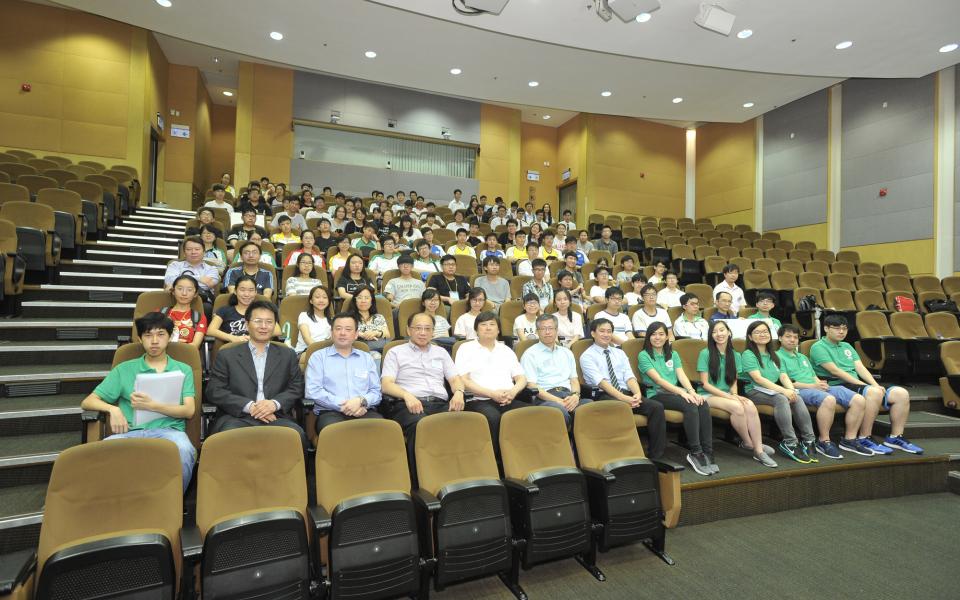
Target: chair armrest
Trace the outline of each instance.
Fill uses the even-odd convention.
[[[35,549],[29,549],[7,554],[0,555],[0,595],[10,595],[17,587],[26,583],[37,567],[37,557]]]
[[[332,526],[332,521],[331,517],[323,507],[318,505],[310,505],[308,509],[314,530],[319,536],[325,535],[329,531]]]
[[[99,420],[103,417],[103,413],[99,411],[85,410],[81,410],[81,421],[85,423]]]
[[[441,507],[440,500],[433,494],[421,488],[417,488],[412,494],[412,498],[417,507],[430,513],[435,513],[439,511]]]
[[[683,465],[667,459],[649,459],[657,468],[659,472],[679,472],[684,471],[686,467]]]
[[[307,412],[312,412],[312,410],[314,406],[314,401],[311,399],[303,398],[301,402],[301,405],[305,410],[308,409]]]
[[[946,377],[949,385],[956,395],[960,395],[960,374],[948,374]]]
[[[613,474],[603,470],[591,468],[581,468],[581,470],[588,479],[589,480],[601,481],[609,484],[615,482],[616,478]]]
[[[529,481],[512,478],[505,478],[503,481],[509,492],[519,492],[528,496],[539,494],[539,487]]]
[[[87,443],[91,441],[99,441],[103,436],[102,426],[101,423],[105,422],[106,414],[98,411],[82,410],[81,415],[82,430],[81,431],[81,443]],[[96,439],[91,439],[91,434],[95,435]]]
[[[216,406],[209,403],[201,403],[201,409],[203,416],[212,416],[216,414],[217,408]]]
[[[181,528],[180,532],[181,550],[182,557],[185,562],[194,563],[198,560],[202,553],[203,549],[203,543],[199,529],[195,526]]]

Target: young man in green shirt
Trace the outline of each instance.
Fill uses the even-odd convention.
[[[903,437],[904,429],[910,413],[910,395],[904,388],[897,386],[886,388],[878,384],[873,376],[862,363],[853,347],[844,341],[848,331],[848,322],[843,315],[829,315],[823,320],[826,336],[811,346],[810,355],[817,375],[826,379],[829,384],[844,388],[840,395],[852,396],[859,393],[866,399],[865,412],[859,431],[861,444],[876,454],[890,454],[894,448],[913,454],[922,454],[924,449],[911,443]],[[886,437],[881,445],[872,439],[872,427],[881,407],[890,409],[891,435]]]
[[[837,404],[847,409],[844,417],[845,433],[839,444],[839,448],[853,453],[868,456],[873,455],[873,451],[863,446],[856,436],[864,418],[865,400],[861,394],[850,394],[848,389],[835,385],[831,385],[817,376],[811,361],[799,351],[800,330],[796,326],[789,324],[779,328],[778,335],[781,346],[777,353],[784,370],[790,378],[804,403],[817,409],[816,416],[819,434],[815,449],[818,453],[832,459],[843,459],[838,446],[830,440],[830,429],[834,421]]]
[[[769,319],[772,324],[773,330],[776,331],[782,327],[782,322],[770,314],[775,306],[775,295],[769,292],[759,292],[756,297],[756,304],[757,312],[749,316],[748,319]]]
[[[112,433],[106,440],[126,438],[148,438],[169,440],[175,444],[179,451],[182,468],[182,485],[185,492],[190,481],[197,452],[185,432],[185,421],[193,416],[195,408],[195,389],[192,369],[188,365],[170,358],[166,352],[174,326],[170,318],[159,312],[152,312],[134,321],[145,355],[123,362],[111,370],[103,381],[81,403],[81,409],[107,413],[109,426]],[[159,403],[146,393],[134,391],[137,374],[164,373],[179,370],[184,376],[179,405]],[[136,425],[135,410],[148,410],[164,416]]]

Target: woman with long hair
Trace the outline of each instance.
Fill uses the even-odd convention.
[[[654,398],[662,404],[664,409],[683,412],[683,425],[689,451],[686,460],[698,474],[709,475],[720,472],[713,455],[712,432],[712,422],[709,406],[704,397],[697,393],[684,371],[680,357],[671,347],[666,326],[661,322],[654,322],[646,329],[643,348],[638,357],[638,369],[642,375],[643,382],[648,388],[648,397]]]
[[[285,290],[285,296],[305,295],[314,287],[321,283],[318,277],[314,257],[310,254],[300,254],[297,260],[294,274],[286,281]]]
[[[415,225],[414,219],[410,216],[405,214],[400,218],[400,237],[405,241],[408,246],[412,247],[417,240],[422,238],[422,234]]]
[[[325,270],[325,257],[316,244],[316,237],[313,231],[309,230],[305,230],[300,236],[301,248],[290,253],[284,263],[284,266],[296,263],[299,257],[303,254],[307,254],[314,257],[314,262],[318,269]]]
[[[573,296],[569,290],[565,289],[561,289],[555,292],[553,303],[557,309],[552,313],[558,319],[558,336],[564,346],[570,346],[576,341],[583,337],[584,327],[584,323],[582,315],[573,309]]]
[[[335,232],[343,233],[348,223],[345,206],[337,206],[334,211],[330,220],[331,224],[331,230]]]
[[[774,418],[783,438],[778,447],[785,456],[801,463],[819,462],[815,455],[813,446],[815,439],[810,414],[788,376],[781,366],[779,358],[773,349],[772,334],[766,322],[761,320],[753,320],[746,330],[747,347],[741,356],[742,370],[751,379],[745,389],[745,395],[756,404],[774,406]],[[798,440],[794,427],[794,419],[799,429],[802,440]]]
[[[351,255],[350,249],[351,247],[350,240],[347,236],[343,235],[336,240],[337,252],[332,255],[329,261],[331,274],[335,273],[340,269],[345,267],[348,260]]]
[[[430,314],[434,319],[434,335],[432,341],[448,349],[452,349],[456,339],[450,336],[450,324],[446,316],[445,311],[441,310],[442,302],[438,291],[433,288],[427,288],[421,296],[421,301],[420,305],[421,311]]]
[[[468,311],[461,315],[457,320],[454,326],[454,336],[460,339],[472,340],[477,337],[474,325],[477,316],[483,311],[487,301],[486,292],[483,288],[475,287],[470,290],[467,296]]]
[[[551,227],[554,223],[554,219],[552,213],[551,204],[544,204],[542,207],[542,215],[543,213],[542,222],[547,227]]]
[[[371,351],[381,351],[390,339],[388,324],[384,315],[378,314],[373,289],[368,286],[355,291],[349,311],[358,320],[358,339],[366,343]]]
[[[336,283],[337,294],[345,302],[351,300],[356,293],[362,289],[366,288],[375,289],[374,282],[366,278],[365,267],[363,259],[360,255],[353,254],[348,258],[345,266],[341,274]]]
[[[347,222],[344,228],[344,235],[350,235],[356,233],[362,233],[363,227],[367,220],[366,211],[362,206],[359,206],[354,209],[352,219]]]
[[[728,413],[732,427],[741,437],[741,447],[751,451],[755,460],[768,467],[774,468],[778,465],[767,453],[762,440],[761,424],[756,406],[748,399],[738,394],[738,376],[741,365],[740,355],[732,348],[732,333],[725,321],[719,320],[710,323],[707,336],[707,346],[699,354],[697,364],[702,389],[706,394],[710,406]]]
[[[322,285],[317,285],[309,291],[307,309],[298,316],[297,325],[299,333],[298,340],[295,351],[298,355],[305,351],[309,345],[331,338],[331,330],[332,308],[331,295],[328,289]]]
[[[235,283],[235,291],[230,296],[228,305],[217,310],[212,319],[207,333],[212,337],[223,342],[240,342],[249,341],[246,314],[248,307],[257,297],[257,286],[256,279],[249,275],[241,275]],[[279,336],[281,331],[278,323],[275,327],[274,335]]]
[[[185,274],[174,279],[171,290],[174,301],[173,306],[159,310],[173,321],[175,327],[170,341],[188,344],[198,348],[202,344],[207,328],[207,320],[203,310],[194,310],[192,305],[199,292],[199,283],[193,276]]]

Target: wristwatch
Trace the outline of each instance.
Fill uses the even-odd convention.
[[[362,400],[361,398],[360,406],[367,409],[368,405],[367,401],[364,397]]]

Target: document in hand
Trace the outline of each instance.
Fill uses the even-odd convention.
[[[135,380],[134,391],[146,393],[156,402],[169,405],[180,405],[185,376],[183,372],[177,370],[160,373],[142,373],[137,375]],[[166,415],[147,410],[134,410],[134,426],[140,426],[153,420],[166,417]]]
[[[767,388],[755,385],[752,389],[757,392],[772,396],[777,394],[779,392]]]

